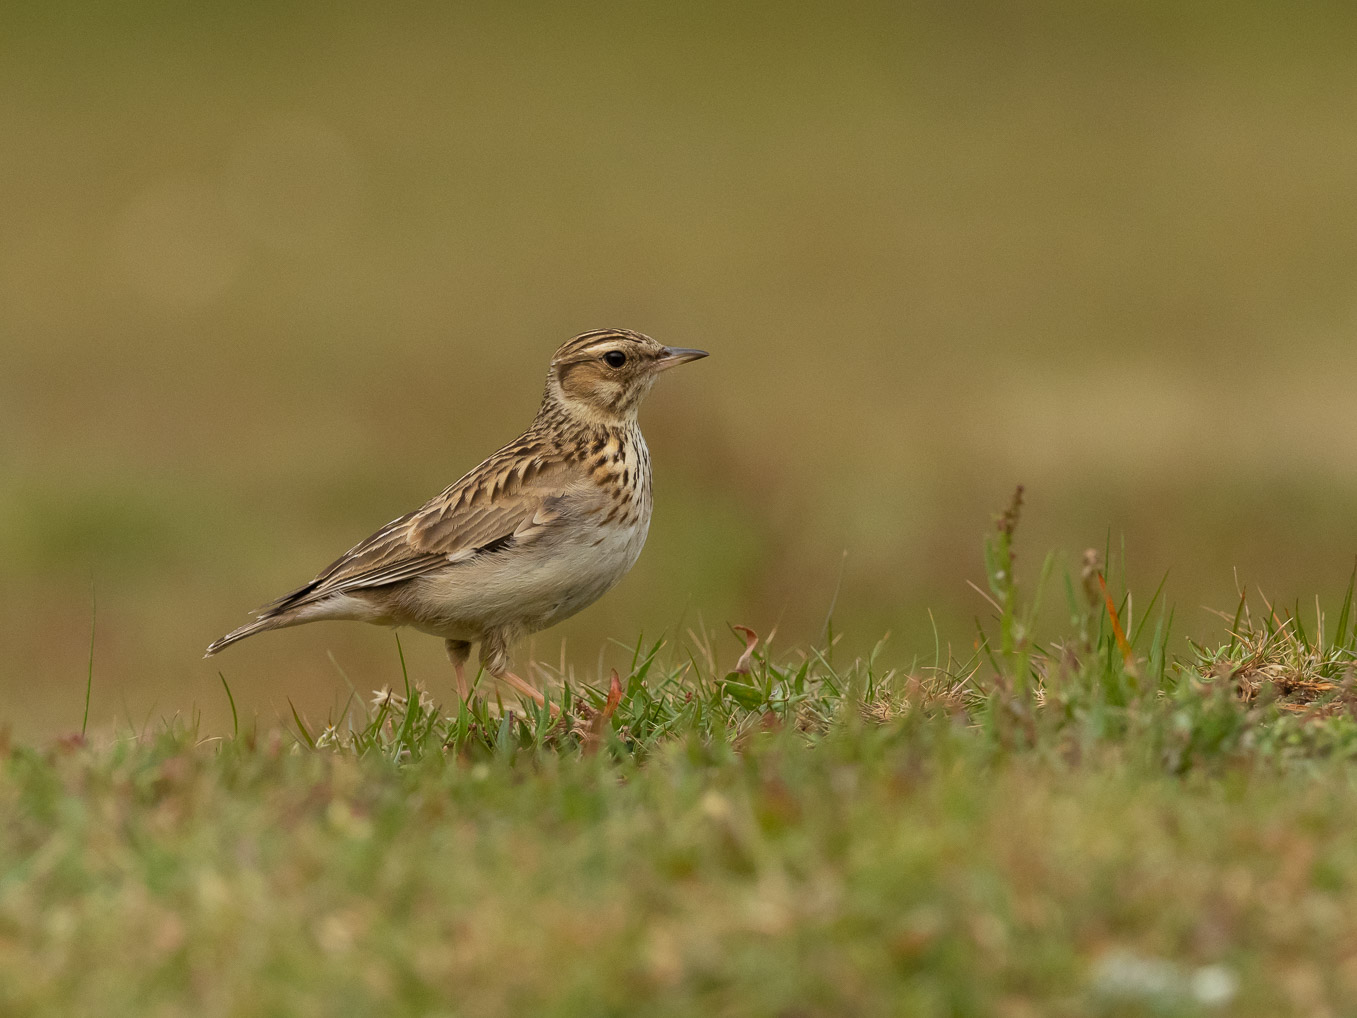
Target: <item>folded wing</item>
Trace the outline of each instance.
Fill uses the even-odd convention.
[[[561,521],[588,511],[603,498],[601,490],[567,471],[566,461],[514,460],[512,469],[497,469],[494,458],[419,509],[394,520],[344,554],[309,583],[261,608],[259,618],[279,615],[338,594],[399,583],[486,554],[491,554],[541,539]]]

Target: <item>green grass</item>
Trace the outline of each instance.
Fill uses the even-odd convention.
[[[974,611],[975,537],[992,505],[1019,479],[1033,492],[1028,546],[1079,553],[1111,527],[1135,548],[1133,586],[1146,593],[1171,566],[1178,635],[1210,640],[1215,623],[1199,606],[1233,604],[1233,571],[1284,600],[1342,589],[1357,520],[1357,448],[1351,436],[1357,167],[1357,4],[1235,0],[1227,18],[1204,0],[806,2],[790,5],[445,4],[363,5],[15,0],[0,6],[0,714],[26,740],[54,736],[83,705],[91,580],[100,605],[90,729],[197,698],[209,730],[231,723],[205,644],[456,478],[529,422],[555,346],[580,329],[622,324],[713,356],[656,388],[642,414],[656,469],[656,513],[646,551],[620,590],[538,640],[539,657],[591,665],[598,647],[698,617],[778,629],[787,643],[816,642],[836,588],[842,654],[865,654],[888,628],[899,667],[931,640],[929,611],[944,634],[960,634]],[[240,645],[223,661],[238,701],[287,717],[281,686],[306,715],[324,714],[337,683],[328,650],[349,674],[394,677],[389,642],[363,627],[314,626]],[[411,674],[430,677],[445,663],[437,640],[407,642]]]
[[[0,1015],[728,1014],[1344,1014],[1357,996],[1354,882],[1352,551],[1357,489],[1351,391],[1357,5],[1122,3],[523,5],[120,4],[17,0],[0,21],[0,970]],[[209,640],[477,462],[531,418],[549,351],[574,331],[615,323],[714,352],[709,363],[656,389],[643,414],[657,469],[653,536],[625,586],[521,654],[562,664],[546,685],[561,716],[495,701],[432,707],[451,684],[438,640],[409,640],[399,656],[369,627],[308,626],[199,661]],[[1034,494],[1022,546],[1063,552],[1013,565],[1013,514],[989,535],[983,568],[972,546],[998,493],[1021,477]],[[745,639],[702,620],[780,631],[737,667]],[[1237,594],[1230,570],[1281,598]],[[1136,554],[1101,545],[1109,526]]]
[[[417,1015],[1256,1015],[1341,1013],[1357,988],[1357,805],[1352,586],[1336,619],[1309,621],[1248,598],[1223,618],[1219,643],[1177,658],[1168,652],[1171,613],[1154,599],[1143,609],[1090,559],[1064,576],[1059,636],[1038,642],[1040,595],[1013,585],[1015,503],[987,540],[986,563],[995,610],[964,655],[937,646],[907,670],[882,669],[878,657],[839,663],[830,648],[772,653],[748,632],[686,648],[637,643],[627,672],[591,685],[547,683],[560,714],[484,698],[447,712],[409,683],[282,729],[240,719],[229,738],[209,738],[184,719],[98,743],[74,735],[41,747],[4,745],[0,788],[0,1014]],[[1041,572],[1048,595],[1066,571],[1052,560]]]

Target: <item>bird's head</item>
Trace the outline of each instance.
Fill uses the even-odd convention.
[[[625,330],[601,330],[582,334],[561,346],[552,360],[547,387],[547,403],[556,405],[573,417],[596,424],[617,425],[634,420],[640,403],[661,373],[676,365],[707,356],[703,350],[667,347],[642,334]]]

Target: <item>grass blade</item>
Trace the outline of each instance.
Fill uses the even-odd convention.
[[[309,748],[313,750],[317,747],[315,740],[307,728],[295,706],[289,697],[287,699],[295,724]]]
[[[97,602],[94,584],[91,583],[91,630],[88,661],[87,681],[85,695],[84,710],[81,729],[81,739],[86,737],[91,700],[97,613]]]
[[[1354,564],[1338,619],[1337,627],[1332,645],[1335,648],[1341,648],[1346,646],[1354,593],[1354,587],[1357,583],[1357,564]]]
[[[233,738],[238,738],[238,719],[237,710],[233,695],[228,683],[225,678],[224,673],[219,671],[219,677],[225,690],[231,710],[233,722]]]
[[[1116,644],[1122,655],[1128,671],[1134,669],[1134,656],[1132,648],[1128,641],[1120,621],[1117,610],[1102,573],[1098,574],[1098,581],[1105,600],[1108,617],[1112,626]]]

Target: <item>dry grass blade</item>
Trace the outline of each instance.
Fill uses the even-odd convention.
[[[1135,674],[1136,670],[1133,650],[1127,638],[1116,608],[1105,581],[1103,574],[1098,571],[1097,576],[1098,583],[1102,593],[1117,645],[1122,654],[1128,673]]]
[[[746,646],[735,666],[734,672],[740,674],[747,674],[751,672],[753,654],[760,640],[756,632],[747,626],[739,625],[732,625],[733,629],[745,638]]]
[[[604,733],[610,720],[621,703],[623,696],[623,691],[618,672],[613,668],[610,677],[609,691],[603,707],[591,720],[584,739],[583,753],[588,757],[597,753],[602,743]]]

